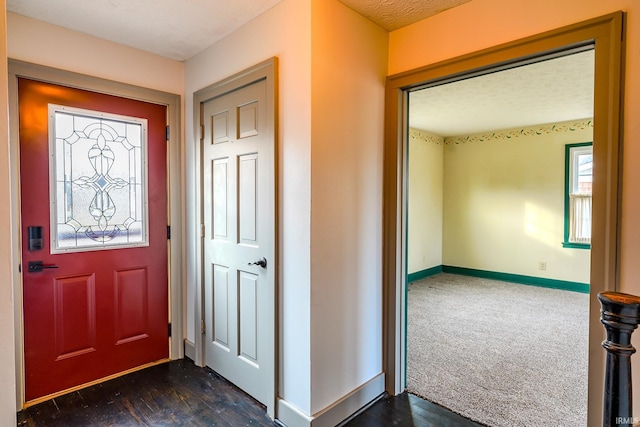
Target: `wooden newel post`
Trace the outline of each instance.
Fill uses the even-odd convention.
[[[609,427],[633,426],[632,408],[631,361],[631,356],[636,350],[631,344],[631,335],[640,322],[640,297],[616,292],[602,292],[597,295],[601,305],[601,321],[606,331],[606,340],[601,344],[607,350],[604,388],[603,427]]]

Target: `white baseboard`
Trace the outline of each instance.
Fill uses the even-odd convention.
[[[195,361],[195,352],[196,352],[195,348],[195,344],[186,339],[184,341],[184,352],[185,356],[193,361]]]
[[[277,421],[281,424],[287,427],[310,427],[313,419],[283,399],[279,398],[277,401],[276,414]]]
[[[380,373],[375,377],[335,402],[326,408],[310,417],[291,405],[285,399],[279,399],[277,405],[277,417],[278,421],[288,427],[334,427],[354,414],[384,393],[384,386],[385,378],[384,373]]]
[[[337,401],[333,404],[313,416],[312,427],[334,427],[357,412],[379,396],[384,393],[385,377],[384,373],[380,373],[369,381]]]

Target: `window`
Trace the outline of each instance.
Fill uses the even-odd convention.
[[[566,145],[565,154],[565,208],[564,247],[590,249],[591,239],[592,213],[593,152],[592,142]]]
[[[51,249],[52,253],[88,250],[95,250],[148,245],[147,239],[146,146],[146,120],[60,106],[49,105],[50,116],[52,228]]]

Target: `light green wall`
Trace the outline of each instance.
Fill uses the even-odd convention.
[[[444,138],[416,129],[409,129],[407,274],[423,271],[435,266],[444,265],[583,283],[589,283],[590,250],[562,248],[564,219],[564,148],[566,144],[592,141],[592,123],[587,120],[491,132],[477,135]],[[546,263],[546,270],[540,270],[540,263]]]
[[[571,143],[592,141],[592,127],[590,120],[496,132],[459,138],[446,138],[444,148],[444,177],[443,264],[454,266],[569,281],[589,283],[590,250],[562,248],[564,219],[564,145]],[[546,270],[540,270],[540,262],[546,263]]]
[[[408,205],[407,270],[409,274],[442,265],[443,209],[443,138],[417,129],[410,129],[409,136],[408,185]]]

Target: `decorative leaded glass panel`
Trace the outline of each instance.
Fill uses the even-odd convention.
[[[143,119],[105,114],[98,112],[50,105],[51,173],[52,224],[51,239],[53,252],[105,249],[143,245],[147,245],[147,184],[146,180],[147,122]]]

